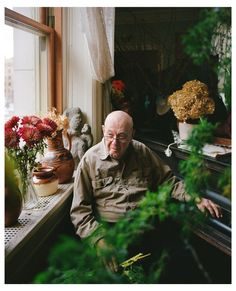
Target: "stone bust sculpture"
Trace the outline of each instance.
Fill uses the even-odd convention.
[[[83,115],[79,107],[75,107],[73,108],[69,108],[65,110],[63,114],[69,119],[69,127],[67,131],[67,138],[63,137],[64,144],[66,148],[69,148],[69,140],[71,144],[70,149],[75,162],[75,168],[77,167],[79,162],[86,151],[92,146],[93,142],[93,137],[91,133],[91,128],[89,124],[83,122]]]
[[[92,146],[93,142],[93,137],[91,133],[91,128],[89,124],[85,123],[82,129],[81,130],[81,137],[86,143],[88,148],[90,148]]]

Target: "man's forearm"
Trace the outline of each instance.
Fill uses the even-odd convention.
[[[191,200],[191,197],[185,190],[184,182],[181,180],[177,180],[177,179],[174,175],[170,180],[173,185],[172,192],[172,197],[180,201],[187,202]]]

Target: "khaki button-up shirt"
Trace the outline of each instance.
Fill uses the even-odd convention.
[[[169,167],[162,162],[158,156],[142,143],[135,140],[132,140],[122,160],[115,160],[110,157],[106,150],[104,140],[88,150],[81,160],[76,173],[74,187],[74,193],[71,210],[71,218],[77,233],[81,238],[87,237],[100,226],[99,220],[101,219],[110,222],[115,222],[127,212],[137,207],[140,200],[144,197],[147,190],[155,191],[159,185],[165,181],[171,182],[173,186],[172,196],[182,201],[186,199],[186,194],[182,182],[179,182],[173,175]]]

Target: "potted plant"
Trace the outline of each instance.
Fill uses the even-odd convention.
[[[24,207],[29,209],[34,207],[37,202],[37,194],[34,195],[34,189],[31,182],[31,174],[34,167],[38,164],[37,159],[38,154],[43,154],[46,146],[45,138],[53,135],[58,125],[52,120],[48,118],[41,118],[31,115],[33,116],[25,116],[21,118],[18,116],[14,116],[8,120],[5,124],[5,151],[6,155],[10,157],[14,161],[17,174],[19,178],[19,185],[24,203]]]
[[[113,80],[111,84],[111,102],[114,110],[121,110],[126,112],[131,115],[132,115],[131,112],[130,102],[127,97],[126,94],[126,87],[125,83],[121,80]]]
[[[207,85],[203,83],[198,80],[194,80],[186,82],[183,86],[181,90],[178,90],[168,97],[168,103],[173,111],[178,121],[179,131],[180,137],[182,140],[186,140],[190,131],[191,131],[192,125],[198,123],[199,118],[206,116],[213,113],[215,109],[215,104],[214,100],[210,97]]]

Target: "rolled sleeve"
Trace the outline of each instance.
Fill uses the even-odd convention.
[[[171,195],[171,197],[178,200],[183,202],[187,202],[191,199],[190,195],[186,193],[185,188],[184,181],[179,179],[174,175],[172,171],[168,165],[163,163],[157,155],[153,152],[151,152],[152,162],[153,160],[154,166],[153,164],[154,169],[158,169],[157,181],[157,185],[160,185],[166,182],[167,183],[172,186]]]

